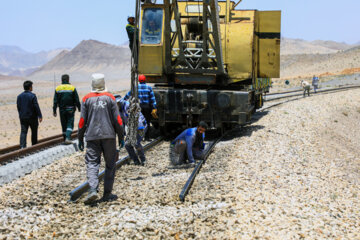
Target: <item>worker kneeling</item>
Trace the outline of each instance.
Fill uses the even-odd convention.
[[[201,121],[197,127],[184,130],[171,144],[170,149],[170,162],[174,165],[186,164],[185,160],[186,158],[185,153],[187,153],[188,163],[192,165],[195,164],[194,158],[201,159],[203,158],[203,154],[205,146],[204,141],[205,136],[205,132],[208,126],[205,122]]]

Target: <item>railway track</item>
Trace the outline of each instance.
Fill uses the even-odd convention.
[[[17,158],[28,155],[41,150],[58,144],[64,142],[62,134],[60,134],[54,136],[42,139],[39,140],[37,144],[26,148],[20,149],[20,146],[18,145],[13,146],[6,148],[0,150],[0,164],[2,164]],[[71,135],[73,139],[78,137],[77,136],[77,131],[76,129]]]
[[[218,137],[208,143],[208,146],[205,151],[202,159],[197,161],[197,163],[189,178],[186,182],[179,196],[180,200],[184,201],[186,196],[190,189],[194,181],[202,166],[206,161],[206,160],[216,145],[221,139],[225,134],[220,137]],[[88,191],[89,187],[88,182],[84,182],[83,184],[74,189],[69,193],[70,197],[69,202],[76,202],[84,193]],[[144,150],[147,151],[153,148],[163,141],[164,139],[163,137],[159,137],[155,139],[155,140],[144,146]],[[127,164],[130,160],[129,156],[125,156],[116,162],[116,168],[118,169],[125,164]],[[104,178],[105,170],[99,173],[98,177],[100,181]],[[186,165],[178,167],[181,169],[187,168]],[[162,174],[154,174],[159,176]],[[176,169],[176,167],[172,168],[170,169]]]
[[[226,134],[225,132],[222,136],[215,140],[210,143],[210,145],[209,149],[205,152],[205,156],[203,160],[201,160],[197,163],[195,167],[185,184],[179,196],[180,201],[184,202],[185,198],[189,191],[192,185],[202,166],[206,161],[207,158],[210,154],[212,150],[215,146]],[[303,90],[297,90],[293,91],[290,91],[278,93],[270,94],[271,95],[280,95],[292,93],[301,92],[301,94],[299,94],[293,95],[295,94],[285,96],[277,97],[270,100],[267,100],[267,102],[272,101],[278,100],[286,98],[290,98],[298,96],[302,96],[299,98],[297,98],[285,101],[278,103],[272,105],[261,109],[260,112],[262,112],[269,109],[288,102],[291,101],[300,100],[298,99],[303,99]],[[318,92],[317,94],[324,94],[333,92],[344,91],[351,89],[360,88],[360,86],[356,85],[354,86],[349,86],[323,90]],[[250,124],[252,123],[251,121]]]
[[[292,97],[303,96],[303,90],[295,90],[293,91],[289,91],[276,93],[266,94],[264,102],[266,102],[275,101],[280,99]],[[318,90],[316,94],[317,95],[322,93],[326,93],[339,91],[357,88],[360,88],[360,85],[350,85],[352,86],[348,86],[332,88],[322,90]],[[286,95],[284,96],[283,96],[267,98],[269,96],[275,96],[278,95]],[[316,93],[311,93],[311,95],[315,94]],[[296,94],[293,94],[294,93]]]
[[[209,156],[216,145],[216,144],[220,142],[223,137],[228,133],[226,132],[221,136],[216,138],[208,143],[208,147],[206,149],[204,153],[203,159],[198,160],[194,168],[190,174],[183,187],[179,195],[179,201],[184,202],[196,178],[199,174],[202,167],[206,162],[206,160]],[[69,193],[71,202],[75,202],[88,190],[89,186],[87,182],[85,182],[73,190]],[[322,90],[317,94],[322,94],[334,92],[339,91],[343,91],[356,88],[360,88],[360,86],[350,86],[344,87],[339,88]],[[261,109],[261,112],[287,102],[296,100],[303,99],[302,94],[303,93],[295,95],[296,96],[302,96],[299,98],[283,101],[281,103],[277,103],[265,108]],[[163,138],[159,137],[154,141],[145,146],[145,150],[149,150],[156,146],[161,142],[162,142]],[[117,161],[117,168],[119,168],[125,164],[129,161],[129,157],[127,156]],[[273,100],[278,100],[286,98],[293,98],[294,95],[287,96],[281,96]],[[99,173],[99,179],[102,180],[103,178],[104,172]],[[279,94],[288,94],[289,92],[278,93]],[[292,91],[289,93],[294,93]]]
[[[185,200],[185,198],[189,191],[196,177],[200,171],[200,170],[204,163],[205,165],[206,160],[216,145],[226,134],[225,132],[223,135],[214,140],[209,143],[209,147],[205,150],[203,159],[199,160],[195,166],[194,169],[186,182],[179,196],[179,200],[182,202],[186,201]]]
[[[32,153],[59,143],[63,141],[62,135],[55,136],[40,140],[38,144],[34,146],[24,149],[19,149],[15,146],[6,149],[1,150],[2,155],[0,155],[0,163],[7,161],[14,158]],[[180,201],[184,201],[190,189],[194,182],[196,177],[199,173],[202,167],[206,162],[207,157],[211,154],[211,152],[216,145],[221,139],[224,135],[208,143],[209,146],[204,155],[206,156],[201,160],[197,161],[197,163],[192,171],[183,188],[179,196]],[[271,106],[265,107],[260,110],[261,112],[279,105],[292,101],[303,99],[302,94],[293,95],[280,96],[270,100],[271,101],[279,100],[287,98],[291,99],[283,101],[273,104]],[[82,195],[82,194],[88,190],[88,184],[85,182],[70,192],[70,201],[76,202]],[[357,88],[360,88],[357,84],[356,86],[349,86],[337,88],[323,90],[318,92],[317,95],[321,94],[325,94],[333,92],[344,91]],[[145,146],[145,150],[149,150],[156,146],[164,140],[161,136]],[[129,157],[127,156],[117,161],[117,168],[119,168],[125,164],[129,161]],[[289,92],[284,92],[280,93],[275,94],[277,95],[282,94],[289,94]],[[104,172],[99,174],[99,178],[102,179]],[[76,137],[77,132],[73,132],[73,137]],[[293,98],[298,96],[302,97]]]
[[[73,190],[69,193],[70,197],[69,203],[70,202],[75,202],[89,189],[89,185],[88,182],[85,182]],[[160,136],[146,145],[144,147],[144,151],[147,151],[156,146],[163,141],[164,137]],[[120,159],[116,162],[116,169],[118,169],[125,164],[129,162],[130,158],[129,155],[126,156]],[[103,180],[105,172],[105,170],[104,170],[98,174],[98,177],[100,181]]]

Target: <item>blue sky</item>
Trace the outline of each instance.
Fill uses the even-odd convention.
[[[125,28],[127,16],[134,14],[135,0],[13,0],[0,0],[1,11],[0,18],[0,45],[15,45],[32,52],[65,47],[73,48],[82,40],[93,39],[113,44],[123,44],[127,39]],[[267,10],[282,10],[282,36],[292,38],[301,38],[307,40],[331,40],[350,43],[360,42],[360,16],[358,12],[360,8],[360,0],[352,0],[333,1],[325,0],[244,0],[237,8]]]

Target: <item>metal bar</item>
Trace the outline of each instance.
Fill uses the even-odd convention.
[[[301,92],[304,90],[302,89],[298,89],[300,90],[295,90],[282,92],[272,93],[266,94],[266,96],[278,95],[297,92]],[[360,87],[360,85],[353,85],[345,87],[340,87],[336,88],[328,89],[327,90],[345,89],[349,88]],[[318,92],[324,91],[326,90],[320,90],[320,88]]]
[[[183,64],[185,62],[187,62],[184,55],[184,50],[182,42],[183,42],[183,39],[181,27],[180,16],[178,8],[177,1],[173,1],[173,10],[175,22],[176,24],[177,36],[179,48],[180,49],[178,58],[177,58],[173,67],[174,68],[175,66]]]
[[[195,167],[192,173],[186,183],[181,192],[179,196],[180,201],[184,202],[185,201],[185,197],[190,189],[194,181],[196,176],[200,170],[201,167],[204,162],[204,160],[201,160]]]
[[[322,93],[326,92],[339,91],[349,89],[356,88],[360,88],[360,86],[348,86],[350,87],[333,88],[332,89],[318,90],[317,93]],[[286,96],[278,97],[272,99],[264,100],[264,102],[268,102],[277,100],[285,98],[300,96],[303,96],[303,93],[299,93],[301,94],[294,94]],[[302,90],[301,90],[302,92],[304,91]]]
[[[73,190],[69,193],[70,197],[70,202],[73,202],[80,198],[82,194],[89,190],[89,186],[88,182],[85,182]],[[146,151],[160,143],[163,139],[163,137],[158,137],[156,139],[144,146],[144,151]],[[123,165],[131,158],[128,156],[126,156],[116,162],[116,169],[120,168]],[[103,179],[105,172],[105,170],[104,170],[98,174],[98,177],[100,181]]]
[[[196,177],[202,166],[206,161],[212,150],[218,142],[222,139],[225,134],[224,134],[216,140],[211,143],[204,155],[203,160],[202,160],[199,162],[197,164],[191,174],[189,178],[185,184],[179,196],[180,201],[184,202],[185,200],[185,198],[191,187]]]
[[[4,154],[0,156],[0,163],[6,162],[12,159],[20,157],[30,153],[32,153],[41,149],[46,148],[50,146],[58,144],[63,142],[64,140],[62,136],[61,137],[55,138],[45,142],[39,143],[30,147],[25,148],[14,151]],[[71,136],[77,135],[77,133],[76,133]]]
[[[243,1],[242,0],[240,0],[235,4],[234,5],[232,9],[233,10],[235,10],[236,6],[240,3]]]
[[[220,25],[218,7],[218,0],[211,0],[210,3],[211,14],[210,16],[212,24],[213,29],[212,33],[215,44],[215,48],[217,60],[216,59],[217,65],[217,70],[219,74],[225,74],[225,71],[223,62],[223,58],[221,40]]]
[[[171,51],[173,43],[173,39],[171,35],[171,9],[170,0],[164,0],[165,10],[165,22],[164,37],[165,43],[164,41],[165,47],[165,69],[166,73],[170,73],[171,69],[171,62],[172,60]]]
[[[18,150],[20,149],[20,145],[13,145],[15,146],[11,146],[0,150],[0,155],[3,154],[5,154],[13,151]],[[52,140],[56,138],[59,138],[63,136],[62,134],[57,134],[59,135],[53,135],[55,136],[48,137],[38,140],[38,143],[41,143],[46,142]],[[73,130],[72,136],[74,136],[74,138],[77,134],[77,131],[79,130],[75,130],[74,132]]]
[[[217,74],[218,72],[218,71],[214,69],[215,70],[211,69],[191,69],[183,68],[180,68],[176,69],[176,72],[179,73],[192,73],[197,74],[195,73],[204,74]]]

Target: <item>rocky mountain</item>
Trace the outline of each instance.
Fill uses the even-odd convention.
[[[40,80],[53,81],[54,75],[58,80],[62,74],[67,73],[71,75],[72,81],[79,82],[87,81],[92,72],[103,72],[108,80],[128,79],[130,68],[130,52],[127,45],[117,46],[93,40],[84,40],[71,50],[72,51],[59,49],[51,52],[42,52],[37,54],[38,58],[32,57],[32,64],[25,65],[31,60],[26,61],[21,59],[16,61],[17,56],[24,56],[28,53],[21,49],[16,47],[0,47],[0,74],[9,75],[9,66],[11,61],[13,67],[18,67],[17,69],[11,68],[12,75],[23,76],[31,73],[28,77],[34,80]],[[282,38],[281,47],[281,78],[294,78],[300,76],[306,76],[314,74],[335,74],[341,72],[346,69],[356,69],[360,67],[359,46],[331,41],[324,41],[320,40],[312,41],[307,41],[300,39],[296,39]],[[34,65],[39,64],[45,59],[52,59],[40,67]]]
[[[302,54],[326,54],[335,53],[339,51],[343,51],[354,47],[360,44],[350,45],[352,44],[341,43],[333,41],[326,41],[320,40],[312,41],[308,41],[300,39],[282,38],[281,41],[281,55]]]
[[[70,74],[71,78],[73,82],[86,81],[88,80],[91,73],[98,72],[104,73],[109,80],[125,78],[129,76],[130,66],[130,52],[127,46],[117,46],[93,40],[85,40],[81,42],[74,48],[70,51],[63,51],[54,58],[29,76],[30,79],[43,80],[53,80],[54,75],[59,76],[65,73]]]
[[[327,75],[350,74],[356,72],[360,72],[360,45],[346,50],[338,51],[334,53],[318,54],[301,54],[281,55],[281,78],[290,78],[305,77],[310,76],[314,74],[319,75]]]
[[[14,46],[0,46],[0,74],[12,76],[25,76],[29,74],[56,56],[60,52],[65,49],[57,49],[49,51],[43,51],[35,53],[28,52],[18,47]]]
[[[10,80],[21,80],[25,79],[23,77],[13,76],[9,76],[0,74],[0,81],[3,80],[7,80],[5,81]]]

